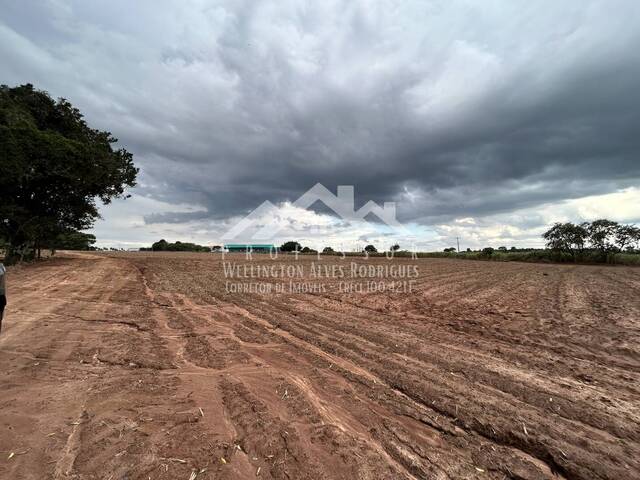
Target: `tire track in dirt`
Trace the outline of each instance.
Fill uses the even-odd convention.
[[[559,409],[564,410],[565,417],[576,422],[583,423],[583,412],[579,415],[571,413],[571,404],[556,391],[549,390],[541,377],[530,387],[526,384],[518,384],[517,377],[525,373],[514,369],[511,379],[503,374],[504,369],[495,365],[494,369],[484,373],[487,368],[486,362],[478,364],[477,359],[470,357],[467,361],[464,356],[456,355],[450,360],[445,348],[440,351],[421,350],[418,343],[409,341],[403,345],[403,351],[394,353],[400,359],[404,359],[406,369],[412,363],[416,369],[427,370],[436,364],[438,371],[456,371],[465,372],[465,376],[470,382],[496,390],[511,397],[531,404],[540,408],[555,407],[550,413],[559,413]],[[372,336],[350,326],[345,326],[345,322],[335,323],[330,316],[316,315],[312,324],[322,326],[331,333],[332,340],[359,354],[362,359],[365,351],[374,350],[385,355],[384,338],[389,338],[390,332]],[[616,435],[638,439],[635,431],[629,431],[626,421],[618,423]],[[597,428],[602,428],[602,423],[615,423],[616,419],[606,416],[596,424],[590,423],[588,417],[585,421],[586,425]],[[585,413],[593,409],[586,403],[580,403],[576,406]],[[320,337],[324,336],[317,330],[310,330],[312,334]],[[413,358],[403,355],[407,351],[412,351]],[[555,403],[549,403],[551,395],[555,399]]]
[[[327,353],[323,350],[316,350],[316,353],[324,356],[327,362],[331,362],[338,365],[343,361],[342,357],[337,357]],[[311,346],[297,337],[286,336],[289,342],[295,338],[297,350],[296,353],[299,357],[300,350],[309,349]],[[380,386],[385,385],[385,383],[377,377],[371,377],[371,374],[365,370],[361,370],[361,373],[367,376],[369,382],[377,383]],[[388,454],[395,454],[397,456],[397,451],[401,450],[397,448],[397,445],[387,443],[385,453]],[[400,461],[405,463],[405,467],[411,470],[411,468],[415,468],[415,458],[409,459],[405,458],[401,458]],[[240,309],[238,314],[250,318],[255,321],[264,321],[253,315],[241,309]],[[360,369],[355,364],[351,363],[345,363],[345,371],[353,372]],[[519,456],[528,457],[528,455],[523,452],[519,452]],[[234,307],[234,310],[238,310],[239,307]],[[398,390],[395,394],[401,394]],[[277,333],[282,336],[284,333]],[[398,450],[394,452],[394,448]],[[550,469],[546,468],[547,472]],[[415,429],[416,425],[413,426]]]
[[[194,313],[214,324],[222,330],[226,330],[227,334],[234,337],[239,345],[248,343],[239,339],[235,335],[234,328],[227,323],[234,314],[244,318],[248,318],[255,324],[259,319],[253,316],[247,317],[248,312],[244,310],[238,310],[238,307],[230,305],[215,310],[194,304],[186,298],[181,297],[179,303],[185,307],[187,311]],[[349,429],[345,430],[343,426],[341,436],[347,435],[347,439],[342,439],[343,449],[346,449],[349,444],[355,442],[360,444],[360,455],[367,455],[369,459],[365,467],[371,464],[380,464],[374,469],[378,471],[384,467],[376,456],[371,457],[371,448],[380,456],[387,457],[388,462],[395,465],[396,461],[389,457],[386,451],[382,450],[377,444],[373,445],[369,444],[361,438],[358,438],[364,433],[355,429]],[[314,416],[318,415],[323,418],[323,424],[335,425],[339,428],[346,423],[352,423],[353,419],[345,419],[344,415],[336,414],[334,409],[326,404],[321,409],[309,409],[314,411]],[[282,332],[277,333],[268,333],[272,342],[276,337],[279,341],[278,346],[283,346],[292,341],[295,337],[290,337],[284,338]],[[250,374],[256,373],[256,369],[250,369],[243,371],[243,380],[236,384],[236,388],[246,389],[249,385],[245,382]],[[277,379],[279,375],[284,375],[291,378],[291,374],[284,370],[277,370],[277,373],[269,372],[270,377]],[[393,472],[393,478],[405,478],[397,472],[402,472],[404,467],[399,466]],[[221,314],[224,316],[225,322],[221,324],[213,320]],[[236,374],[241,373],[235,368],[228,368],[224,370]],[[302,416],[294,420],[289,420],[294,423],[299,423],[306,417]],[[257,365],[262,365],[260,356],[253,356],[254,360],[258,360]],[[312,399],[307,398],[305,404],[312,405],[315,403]],[[278,478],[283,472],[274,471],[274,478]],[[267,323],[261,326],[262,334],[266,333],[265,325],[270,325]],[[333,357],[327,356],[328,361],[340,362]],[[300,443],[300,435],[295,435],[295,443]],[[275,416],[271,415],[272,420],[279,424],[279,421],[274,420],[279,414]],[[295,431],[295,427],[289,426],[288,431]],[[259,342],[260,349],[264,349],[264,344]],[[305,390],[305,397],[310,394],[309,390]],[[327,443],[327,439],[323,437],[323,443]],[[219,365],[214,364],[214,368],[219,368]],[[338,441],[334,437],[333,444]],[[293,383],[299,383],[294,378]],[[331,436],[336,437],[335,431]],[[357,368],[351,364],[350,368]],[[214,356],[217,356],[214,348]],[[324,354],[324,352],[318,351],[318,353]],[[316,451],[316,455],[322,453]],[[248,393],[245,397],[251,396]],[[414,478],[410,473],[409,477]],[[309,439],[304,439],[307,443]],[[364,370],[362,373],[367,374]],[[273,365],[269,366],[273,369]]]
[[[317,462],[310,460],[305,450],[312,443],[306,435],[299,434],[295,425],[301,423],[304,428],[310,425],[301,421],[305,416],[283,423],[279,414],[275,415],[251,393],[245,380],[249,376],[256,373],[256,368],[239,369],[235,367],[229,368],[229,363],[237,363],[240,359],[246,363],[250,355],[234,355],[233,362],[220,361],[220,353],[236,353],[239,345],[248,343],[235,336],[235,329],[226,324],[214,321],[215,315],[183,296],[170,300],[173,308],[179,308],[181,317],[189,316],[187,339],[180,348],[189,366],[182,374],[206,375],[207,371],[213,370],[240,375],[243,379],[230,383],[227,376],[223,377],[220,386],[223,401],[238,437],[237,443],[242,446],[241,451],[248,450],[254,460],[263,461],[258,467],[264,476],[268,472],[274,478],[288,478],[293,475],[297,478],[326,478]],[[372,455],[371,446],[358,438],[359,432],[325,432],[327,424],[332,425],[338,418],[328,411],[327,405],[317,410],[313,401],[305,402],[308,412],[313,411],[311,418],[323,417],[322,426],[312,431],[316,442],[328,443],[327,435],[334,444],[340,443],[343,457],[345,450],[354,450],[349,446],[355,442],[360,446],[354,455],[369,457],[366,465],[375,465],[365,478],[378,478],[382,471],[387,471],[392,476],[384,478],[415,478],[411,475],[401,474],[403,467],[393,468],[388,466],[397,463],[383,451],[376,450],[377,455]],[[213,325],[228,336],[216,338],[222,344],[217,346],[201,337],[202,333],[194,325],[194,318],[205,319],[200,323],[210,330]],[[250,421],[256,408],[260,408],[260,420],[255,424],[263,428],[264,422],[269,422],[270,430],[277,430],[275,435],[262,428],[250,429],[250,437],[256,437],[258,444],[249,438],[246,421]],[[264,444],[280,455],[265,453]],[[323,464],[336,462],[326,457]],[[387,458],[387,462],[380,462],[379,455]],[[322,451],[314,450],[315,455],[322,455]],[[308,388],[303,395],[307,397],[310,393]],[[342,464],[335,467],[343,469],[347,466]],[[280,336],[271,334],[271,340]],[[287,467],[287,454],[290,462]],[[295,385],[301,383],[294,379]],[[294,387],[288,384],[292,392]]]
[[[13,448],[17,438],[30,440],[39,460],[29,465],[39,479],[58,472],[59,478],[190,478],[327,478],[389,479],[394,478],[633,479],[639,471],[638,350],[638,270],[626,268],[489,263],[422,259],[414,293],[355,294],[338,292],[337,281],[328,280],[328,293],[309,295],[242,295],[225,293],[224,272],[218,255],[154,254],[79,255],[15,272],[15,291],[21,305],[11,313],[7,337],[0,336],[0,355],[7,359],[8,376],[3,381],[0,405],[17,433],[0,440],[0,448]],[[0,463],[0,475],[24,473],[29,452],[8,467]],[[55,432],[38,431],[47,421]],[[47,412],[42,402],[54,402],[55,408]]]
[[[444,408],[441,406],[435,407],[433,402],[427,402],[422,395],[416,395],[397,380],[386,375],[386,369],[391,365],[395,371],[400,371],[408,365],[397,364],[388,358],[382,356],[373,359],[371,363],[362,360],[347,352],[344,348],[337,347],[335,339],[338,335],[332,335],[334,341],[331,343],[324,342],[320,339],[327,337],[320,334],[316,331],[311,330],[310,335],[315,339],[315,343],[321,347],[324,351],[328,351],[335,355],[331,358],[348,358],[356,363],[351,365],[367,366],[369,372],[374,372],[379,376],[375,378],[377,383],[396,392],[405,395],[413,401],[425,407],[436,410],[439,414],[447,416],[455,422],[460,420],[458,413],[458,403],[455,404],[455,416],[451,408],[447,408],[446,402],[450,403],[454,401],[451,397],[445,399],[445,404]],[[493,431],[494,435],[486,435],[483,430],[478,431],[476,427],[472,433],[478,433],[494,441],[498,440],[495,436],[496,431]],[[462,423],[457,425],[469,431],[471,426]],[[302,333],[293,333],[300,338],[310,338]],[[434,397],[442,399],[442,395],[427,394],[430,398]],[[348,346],[352,353],[356,348],[354,344]],[[378,369],[375,365],[385,365],[385,370]],[[438,381],[438,376],[430,378],[431,382]],[[454,383],[449,383],[445,385],[451,390]],[[521,451],[522,455],[529,456],[529,452]],[[281,327],[286,328],[291,332],[291,327]],[[510,445],[509,441],[502,444]],[[347,367],[347,371],[354,369]],[[369,352],[369,358],[371,358],[371,352]],[[299,325],[304,330],[310,330],[304,328]]]
[[[308,344],[336,358],[342,358],[383,380],[383,384],[395,388],[400,377],[399,388],[429,409],[430,397],[439,397],[447,402],[436,407],[436,415],[444,415],[458,427],[472,426],[470,434],[478,433],[491,442],[499,441],[506,447],[520,446],[530,462],[548,461],[551,468],[579,478],[589,478],[594,474],[602,477],[627,476],[634,450],[638,447],[636,430],[628,415],[635,419],[633,398],[637,392],[627,383],[634,376],[628,359],[613,359],[594,343],[587,346],[583,339],[570,336],[581,320],[566,304],[589,283],[589,277],[601,275],[598,270],[572,266],[513,264],[507,265],[464,262],[438,261],[417,284],[422,290],[414,296],[361,296],[329,294],[266,298],[249,295],[245,298],[215,293],[223,290],[223,284],[214,282],[201,298],[219,307],[224,298],[268,323],[259,327],[284,331],[302,341],[299,352],[290,352],[293,358],[308,357],[309,365],[318,367],[318,360],[304,350]],[[486,416],[486,412],[503,419],[505,430],[498,436],[483,424],[477,425],[460,410],[465,402],[467,414]],[[195,256],[191,260],[202,269],[218,269],[210,259],[196,263]],[[438,350],[420,348],[425,336],[438,345]],[[417,382],[429,385],[427,402],[416,388]],[[622,397],[593,396],[597,392],[625,391]],[[581,373],[587,370],[596,372],[597,386]],[[582,435],[591,439],[590,454],[585,456]],[[626,282],[629,269],[616,269],[621,282]],[[605,291],[613,284],[602,275],[600,290]],[[606,305],[597,315],[611,317],[613,309]],[[527,412],[524,425],[511,412]],[[358,385],[348,367],[343,376]],[[239,337],[251,335],[242,329],[252,328],[244,321]],[[600,329],[595,331],[616,337],[609,327]],[[617,445],[618,438],[626,438],[631,442],[628,446]],[[442,271],[444,265],[462,267],[452,272]],[[599,455],[614,444],[616,454]],[[615,457],[622,459],[620,469],[610,460]],[[447,380],[449,370],[460,376]],[[623,296],[633,306],[638,300]],[[454,290],[449,282],[462,282]],[[340,322],[331,312],[341,312]],[[482,358],[481,369],[473,361]],[[394,340],[404,348],[394,349]],[[295,304],[307,305],[307,311]],[[568,449],[567,434],[572,440]]]

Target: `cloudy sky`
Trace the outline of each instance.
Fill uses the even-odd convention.
[[[335,246],[372,242],[383,248],[395,240],[433,250],[452,245],[459,236],[462,247],[542,245],[539,234],[551,221],[588,220],[604,216],[626,222],[640,222],[640,2],[633,0],[356,1],[131,1],[0,0],[0,83],[11,85],[29,82],[77,105],[92,126],[111,131],[132,154],[142,173],[130,199],[105,207],[94,231],[101,245],[130,247],[148,244],[160,238],[216,244],[233,224],[267,199],[278,207],[265,221],[273,218],[290,229],[288,233],[316,247],[330,242]],[[368,201],[396,202],[398,218],[409,231],[397,235],[375,223],[340,220],[325,210],[301,211],[292,202],[318,181],[334,192],[338,185],[354,185],[357,207]]]

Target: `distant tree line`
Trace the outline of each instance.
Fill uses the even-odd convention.
[[[187,252],[211,252],[212,248],[210,247],[199,245],[193,243],[177,241],[173,243],[168,242],[162,239],[152,244],[151,248],[141,248],[140,251],[164,251]]]
[[[546,248],[522,248],[501,246],[497,248],[487,247],[474,251],[469,248],[459,253],[456,247],[445,248],[443,252],[415,252],[417,257],[440,257],[506,261],[549,262],[564,262],[571,261],[640,264],[640,256],[637,248],[640,241],[640,229],[634,225],[627,225],[604,219],[577,224],[569,223],[556,223],[541,235],[546,241]],[[222,246],[208,247],[190,243],[180,242],[170,243],[163,239],[153,244],[150,248],[140,249],[150,251],[180,251],[201,252],[220,251]],[[287,253],[296,252],[303,254],[317,254],[318,250],[302,245],[297,241],[286,241],[279,247],[279,251]],[[398,252],[397,256],[406,256],[414,254],[406,251],[400,251],[400,244],[395,244],[389,247],[389,252]],[[382,255],[373,244],[368,244],[359,253],[375,254]],[[321,254],[332,255],[337,253],[332,247],[328,246],[321,250]]]
[[[295,241],[287,241],[280,246],[279,250],[282,252],[297,252],[305,254],[313,254],[318,253],[318,251],[309,247],[303,247],[299,242]],[[377,253],[378,249],[372,244],[368,244],[363,248],[362,252],[371,253]],[[331,255],[337,253],[332,247],[328,246],[322,249],[322,253],[327,255]],[[396,252],[400,250],[400,244],[393,244],[389,249],[389,251]]]
[[[492,247],[486,247],[473,252],[469,247],[463,252],[457,252],[457,248],[451,247],[445,248],[443,252],[418,253],[418,257],[440,257],[504,261],[549,262],[569,262],[606,263],[640,265],[640,228],[634,225],[622,224],[606,219],[599,219],[592,222],[586,222],[575,224],[570,222],[562,223],[556,223],[546,230],[542,235],[546,242],[546,248],[521,248],[500,246],[496,249]]]
[[[474,251],[469,248],[459,253],[455,247],[444,248],[444,252],[418,252],[414,254],[419,257],[449,257],[484,260],[545,262],[552,261],[556,262],[577,261],[640,264],[640,256],[637,248],[640,241],[640,229],[634,225],[627,225],[604,219],[577,224],[568,223],[556,223],[541,235],[546,241],[546,248],[522,248],[501,246],[497,248],[487,247]],[[170,243],[163,239],[142,251],[175,251],[206,252],[223,250],[221,246],[208,247],[180,241]],[[318,254],[317,250],[302,245],[296,241],[286,241],[278,249],[282,252],[297,252],[303,254]],[[400,251],[400,244],[395,244],[389,247],[389,251],[401,256],[414,255],[408,251]],[[374,244],[368,244],[359,253],[380,254]],[[338,253],[328,245],[321,250],[322,254],[331,255]]]
[[[546,242],[547,248],[568,254],[576,260],[582,260],[588,257],[595,260],[606,261],[608,255],[623,252],[634,252],[640,241],[640,229],[634,225],[627,225],[604,219],[600,219],[592,222],[585,222],[578,224],[570,223],[556,223],[542,235]]]

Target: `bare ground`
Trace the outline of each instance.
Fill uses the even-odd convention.
[[[419,274],[412,292],[340,293],[337,280],[325,280],[327,291],[308,294],[227,294],[220,256],[191,254],[68,255],[9,272],[9,303],[0,341],[0,479],[350,479],[635,479],[640,478],[640,268],[548,265],[462,261],[441,259],[393,260],[397,263],[418,264]],[[378,258],[367,263],[382,264],[389,261]],[[314,257],[298,261],[309,265]]]

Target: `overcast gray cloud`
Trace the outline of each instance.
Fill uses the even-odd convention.
[[[1,1],[0,13],[0,82],[10,84],[30,82],[78,105],[93,125],[112,131],[133,154],[143,173],[136,194],[166,205],[167,211],[144,212],[148,228],[159,222],[177,225],[194,221],[225,221],[266,201],[291,201],[318,181],[332,189],[341,184],[354,184],[359,202],[397,200],[402,221],[434,226],[466,217],[486,217],[587,196],[609,193],[640,184],[640,121],[640,3],[634,1],[415,1],[232,2],[224,1]],[[171,209],[172,204],[195,205],[196,209]]]

